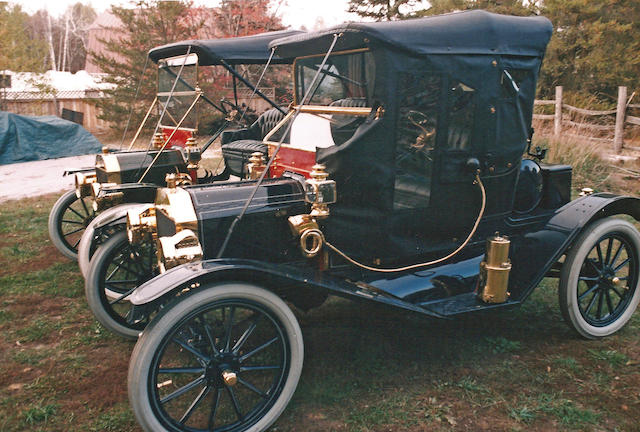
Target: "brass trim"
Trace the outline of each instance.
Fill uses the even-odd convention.
[[[199,260],[203,258],[203,251],[197,236],[192,230],[184,229],[169,237],[160,237],[157,242],[158,260],[159,267],[162,272],[179,265]]]
[[[197,129],[193,128],[183,127],[178,127],[180,128],[175,128],[179,131],[196,132]],[[174,129],[175,127],[176,126],[171,126],[160,124],[159,127],[160,128]]]
[[[275,127],[264,137],[263,141],[265,142],[269,141],[273,134],[279,130],[282,125],[286,123],[293,115],[295,112],[294,110],[290,110],[281,121],[277,123]]]
[[[326,53],[316,54],[296,57],[292,65],[292,75],[294,86],[293,102],[296,106],[298,104],[298,100],[297,96],[298,92],[298,83],[296,79],[296,68],[298,60],[300,60],[317,57],[325,57]],[[340,55],[345,55],[357,53],[370,51],[370,48],[358,48],[360,49],[355,49],[332,52],[329,57]]]
[[[221,375],[223,380],[227,386],[234,386],[237,382],[237,374],[229,370],[224,370]]]
[[[478,283],[478,294],[482,301],[486,303],[503,303],[507,301],[509,297],[508,286],[509,276],[512,266],[509,259],[509,252],[510,240],[496,233],[495,236],[487,238],[485,258],[480,265],[480,273]]]
[[[319,229],[308,229],[303,232],[300,237],[300,242],[301,250],[304,256],[311,258],[315,257],[322,249],[324,242],[324,236]]]
[[[367,116],[371,114],[372,108],[370,107],[345,107],[333,106],[311,105],[295,105],[293,110],[298,110],[303,113],[320,114],[337,114],[344,115],[363,116]]]
[[[248,175],[250,180],[257,180],[262,174],[266,168],[264,161],[264,155],[260,152],[254,152],[249,159],[249,164],[247,165],[248,171]]]
[[[156,207],[156,211],[161,211],[171,219],[176,224],[176,231],[187,229],[193,230],[194,232],[198,232],[198,222],[196,213],[189,193],[181,187],[173,188],[161,188],[157,190],[155,203]]]
[[[288,221],[291,231],[294,236],[299,236],[299,243],[302,254],[308,258],[312,258],[318,255],[322,250],[325,241],[324,236],[320,230],[317,222],[314,217],[308,214],[302,214],[289,217]]]
[[[119,162],[117,156],[112,154],[104,154],[96,156],[103,161],[103,168],[107,175],[107,181],[110,183],[114,183],[118,184],[122,183],[121,178],[121,174]],[[98,165],[98,161],[96,161],[96,165]]]
[[[156,209],[154,205],[150,204],[141,209],[132,209],[127,211],[127,218],[126,227],[129,243],[133,244],[137,244],[152,240],[153,236],[157,233]]]
[[[153,165],[158,159],[169,142],[188,115],[195,106],[198,101],[202,95],[202,91],[199,91],[196,96],[196,97],[179,122],[164,143],[164,144],[160,150],[156,155],[149,165],[140,178],[137,183],[141,183],[146,175],[151,169]]]
[[[157,96],[156,96],[153,101],[146,114],[140,125],[129,146],[127,150],[128,152],[132,149],[135,142],[139,136],[150,115],[158,100]]]
[[[74,177],[76,195],[78,199],[88,197],[92,195],[92,189],[91,184],[96,183],[97,179],[95,172],[93,173],[76,173]]]
[[[586,196],[591,195],[595,192],[594,191],[592,188],[586,187],[584,188],[582,188],[580,193],[579,196]]]

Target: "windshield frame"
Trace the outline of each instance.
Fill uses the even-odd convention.
[[[299,105],[298,94],[297,66],[299,60],[304,60],[306,59],[320,57],[320,58],[324,57],[327,53],[323,53],[319,54],[316,54],[296,57],[292,64],[292,75],[294,86],[293,105],[297,106]],[[358,48],[349,50],[335,51],[329,55],[329,59],[332,57],[337,56],[353,54],[367,52],[371,52],[371,48]],[[302,106],[325,106],[323,105],[316,105],[306,104]]]

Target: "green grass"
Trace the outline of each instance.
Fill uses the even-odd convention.
[[[595,350],[591,349],[588,350],[591,357],[595,360],[601,362],[606,363],[612,367],[618,367],[623,365],[629,361],[629,358],[624,354],[615,350]]]
[[[325,305],[306,314],[298,312],[305,343],[304,369],[296,393],[274,430],[280,431],[378,431],[517,430],[636,430],[640,399],[636,387],[640,357],[640,313],[636,314],[622,332],[600,341],[585,341],[575,336],[563,322],[557,306],[557,280],[545,279],[527,302],[519,309],[471,316],[449,321],[433,320],[391,309],[331,298]],[[31,430],[62,431],[139,431],[129,407],[126,390],[128,361],[134,343],[117,338],[97,323],[88,310],[77,265],[52,252],[46,229],[48,210],[57,197],[0,204],[0,378],[0,430],[9,432]]]
[[[57,413],[58,409],[58,404],[52,403],[44,404],[42,400],[27,409],[23,414],[24,418],[24,422],[28,425],[34,425],[40,423],[46,423]]]

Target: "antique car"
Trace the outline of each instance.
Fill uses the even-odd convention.
[[[286,64],[292,61],[272,54],[268,47],[269,42],[277,38],[300,33],[300,31],[276,31],[251,36],[223,39],[185,41],[153,48],[148,57],[158,65],[158,81],[157,94],[132,139],[126,151],[108,152],[97,155],[95,167],[65,171],[75,176],[76,189],[63,194],[51,209],[48,225],[50,237],[54,245],[67,257],[80,260],[81,268],[90,258],[78,259],[78,249],[82,235],[97,213],[122,203],[153,202],[156,186],[165,184],[165,175],[172,172],[182,174],[180,182],[203,183],[228,179],[231,172],[223,163],[221,173],[198,170],[201,156],[222,134],[232,152],[244,155],[242,143],[238,146],[229,145],[234,136],[229,127],[249,125],[257,139],[261,139],[285,114],[285,110],[251,83],[239,67],[245,68],[251,65]],[[233,100],[222,99],[216,103],[207,97],[199,86],[204,84],[201,70],[210,67],[224,67],[233,79]],[[263,100],[261,105],[271,107],[251,125],[248,106],[238,107],[238,82]],[[132,150],[154,109],[158,109],[158,120],[147,150]],[[198,118],[212,109],[226,116],[221,125],[216,131],[203,131]]]
[[[537,77],[553,27],[544,17],[515,17],[472,11],[405,21],[346,24],[322,31],[275,40],[272,45],[279,56],[294,56],[295,101],[287,117],[266,137],[270,160],[265,164],[256,157],[250,164],[255,180],[183,187],[170,183],[156,192],[155,205],[128,212],[127,240],[118,244],[114,237],[97,249],[86,284],[88,300],[97,319],[116,332],[138,338],[130,360],[128,380],[130,406],[145,431],[264,431],[286,408],[300,378],[304,353],[302,332],[289,304],[304,311],[320,305],[328,295],[382,304],[424,316],[449,319],[482,311],[512,308],[523,303],[545,276],[559,278],[559,304],[566,322],[583,338],[603,338],[623,328],[639,303],[640,235],[627,216],[640,220],[640,199],[606,193],[593,193],[571,200],[571,166],[543,164],[544,150],[531,148],[531,123]],[[279,151],[304,150],[314,154],[315,164],[308,176],[286,168],[277,179],[268,173],[280,166]],[[294,140],[304,137],[308,140],[306,149]]]

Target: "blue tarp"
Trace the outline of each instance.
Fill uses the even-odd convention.
[[[102,145],[94,136],[78,124],[53,116],[26,116],[0,111],[0,165],[22,162],[96,153],[100,152]]]

